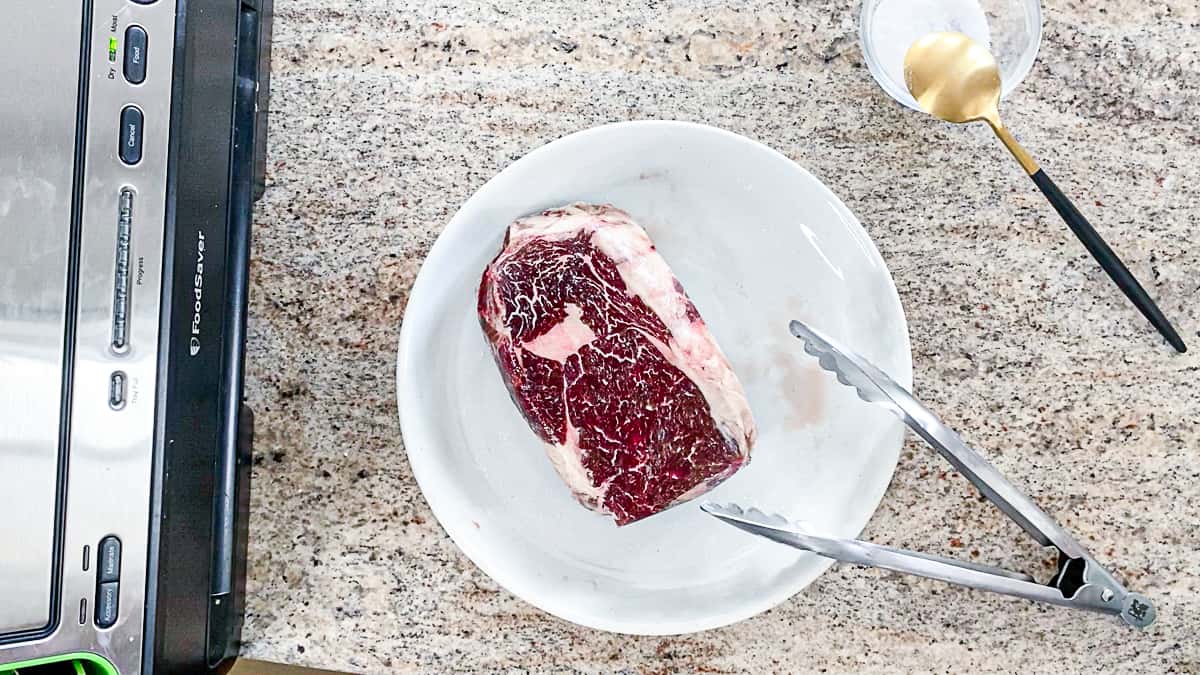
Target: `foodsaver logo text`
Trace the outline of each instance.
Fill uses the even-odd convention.
[[[195,272],[193,280],[193,312],[191,324],[191,336],[189,342],[189,352],[192,357],[196,356],[200,350],[200,329],[204,279],[205,241],[203,231],[197,229],[196,260]]]

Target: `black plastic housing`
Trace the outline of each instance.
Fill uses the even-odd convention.
[[[272,0],[178,0],[167,203],[155,462],[143,664],[147,673],[199,673],[212,669],[238,653],[243,615],[253,415],[242,403],[252,203],[263,192],[269,89],[269,49],[272,13]]]

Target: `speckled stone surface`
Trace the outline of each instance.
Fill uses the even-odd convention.
[[[1191,0],[1048,1],[1041,55],[1028,79],[1005,104],[1005,120],[1123,256],[1195,349],[1176,356],[1122,298],[986,129],[943,125],[893,104],[870,78],[857,45],[857,4],[845,1],[580,0],[290,0],[277,3],[269,188],[256,216],[246,396],[258,413],[245,648],[254,657],[371,673],[472,671],[622,673],[907,672],[1200,672],[1200,248],[1196,218],[1200,211],[1200,8]],[[407,465],[394,402],[395,347],[408,293],[421,260],[458,205],[491,176],[527,151],[567,133],[606,122],[647,118],[682,119],[717,125],[761,140],[800,162],[828,184],[862,220],[890,266],[910,321],[917,392],[1129,584],[1157,600],[1160,622],[1139,634],[1106,619],[841,565],[773,612],[725,629],[678,638],[623,637],[582,629],[542,613],[500,589],[458,551],[432,518]],[[863,536],[888,544],[1032,570],[1042,563],[1031,543],[922,443],[909,440],[887,495]]]

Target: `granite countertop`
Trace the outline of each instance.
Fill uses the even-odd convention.
[[[1200,8],[1191,0],[1047,1],[1041,54],[1029,77],[1005,104],[1006,121],[1085,211],[1181,329],[1194,351],[1175,355],[1124,300],[986,129],[943,125],[893,104],[868,76],[857,41],[857,4],[846,0],[619,0],[593,3],[576,0],[292,0],[277,3],[268,191],[256,214],[248,352],[247,398],[257,413],[245,649],[250,656],[362,672],[530,671],[659,673],[1075,671],[1200,672],[1200,245],[1196,244],[1200,173]],[[1140,634],[1110,620],[847,566],[837,566],[779,609],[725,629],[672,639],[625,637],[584,629],[546,615],[499,588],[458,551],[434,520],[413,479],[401,440],[394,396],[395,347],[409,289],[425,254],[459,204],[510,161],[559,136],[605,122],[647,118],[690,120],[720,126],[762,141],[803,164],[833,189],[861,219],[891,268],[910,322],[917,392],[1131,586],[1156,599],[1160,621]],[[1028,570],[1043,564],[1032,544],[930,449],[910,438],[885,499],[863,535],[879,542]]]

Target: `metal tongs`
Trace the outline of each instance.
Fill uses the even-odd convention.
[[[818,536],[779,515],[767,515],[756,508],[744,509],[737,505],[703,504],[703,510],[727,523],[757,535],[836,560],[908,574],[1065,607],[1116,615],[1133,627],[1144,628],[1154,622],[1157,610],[1145,596],[1128,591],[1056,522],[908,392],[860,355],[838,348],[833,341],[798,320],[790,322],[791,333],[803,341],[805,351],[818,358],[822,368],[835,374],[840,383],[855,388],[860,399],[885,406],[949,461],[991,501],[1043,546],[1053,546],[1059,551],[1058,570],[1045,585],[1028,575],[944,557],[896,549],[861,541]]]

